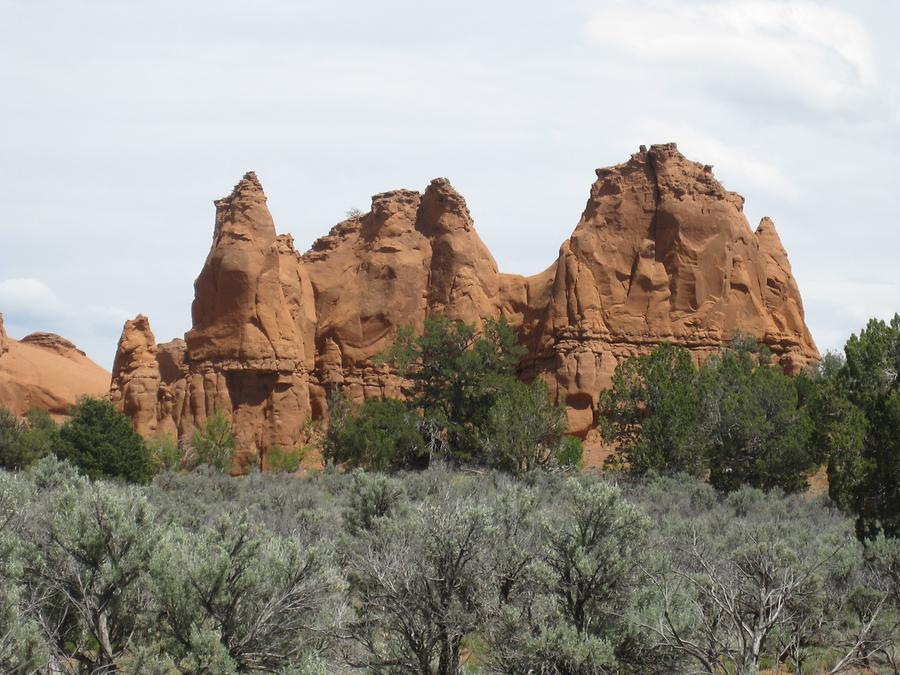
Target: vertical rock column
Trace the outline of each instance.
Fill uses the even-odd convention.
[[[198,427],[217,409],[232,417],[239,459],[247,460],[275,444],[289,448],[302,440],[304,425],[310,414],[308,379],[304,337],[300,332],[309,322],[309,316],[301,316],[300,295],[288,298],[293,289],[304,285],[295,278],[299,267],[282,274],[281,265],[288,242],[278,239],[263,189],[254,172],[245,175],[228,197],[216,201],[216,218],[212,247],[195,285],[195,297],[192,307],[193,328],[186,334],[188,374],[187,418]]]

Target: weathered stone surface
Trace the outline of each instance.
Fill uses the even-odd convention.
[[[788,369],[793,371],[819,356],[804,321],[801,297],[772,220],[764,219],[754,235],[742,212],[743,198],[724,189],[714,178],[711,168],[685,159],[672,143],[642,149],[623,164],[598,171],[585,211],[571,238],[563,244],[556,265],[541,276],[528,279],[533,307],[540,308],[536,327],[525,326],[531,336],[531,373],[544,375],[561,400],[569,406],[571,430],[585,434],[590,427],[599,391],[608,385],[616,364],[665,340],[688,347],[702,359],[741,330],[761,338]]]
[[[8,337],[5,331],[3,320],[3,316],[0,312],[0,356],[2,356],[7,350]]]
[[[146,437],[157,433],[161,418],[159,399],[161,392],[161,382],[160,367],[157,359],[159,351],[147,317],[139,314],[135,319],[127,321],[118,345],[113,367],[110,397],[133,421],[136,431]]]
[[[63,416],[83,395],[102,396],[109,390],[110,374],[92,361],[70,341],[51,333],[34,333],[18,341],[8,337],[3,327],[2,315],[0,315],[0,404],[20,416],[33,409],[44,409],[57,416]]]
[[[400,395],[400,379],[372,358],[391,346],[401,325],[421,329],[426,317],[440,314],[473,323],[505,315],[529,352],[520,365],[522,378],[543,377],[569,411],[570,431],[585,435],[592,427],[598,394],[608,383],[618,362],[668,340],[691,349],[699,361],[741,330],[759,336],[786,368],[793,371],[819,356],[805,324],[800,294],[772,221],[766,218],[753,233],[742,212],[743,199],[717,183],[710,167],[686,160],[672,143],[642,149],[622,165],[600,170],[580,222],[549,269],[530,277],[502,274],[475,231],[467,205],[446,179],[435,179],[423,193],[401,189],[374,196],[370,212],[344,220],[299,256],[289,235],[277,236],[257,176],[248,173],[228,198],[217,201],[213,246],[195,285],[192,328],[185,339],[151,349],[152,335],[142,316],[125,326],[114,375],[113,396],[144,434],[165,429],[185,435],[218,407],[231,416],[243,455],[304,442],[306,421],[324,418],[327,392],[339,386],[357,402],[369,397]]]

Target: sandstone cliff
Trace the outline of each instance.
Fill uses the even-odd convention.
[[[104,396],[109,390],[110,374],[91,360],[70,341],[51,333],[33,333],[18,341],[8,337],[3,326],[2,314],[0,314],[0,404],[18,415],[23,415],[32,409],[44,409],[57,416],[63,416],[83,395]]]
[[[213,245],[195,285],[192,328],[183,340],[157,346],[145,316],[126,323],[116,357],[111,396],[133,418],[140,433],[188,433],[217,408],[231,415],[241,452],[247,457],[274,444],[290,446],[304,441],[307,421],[324,418],[327,391],[339,385],[356,400],[399,394],[399,378],[372,359],[391,345],[399,327],[410,323],[420,329],[427,316],[441,314],[472,323],[505,315],[529,351],[521,364],[522,378],[543,377],[568,408],[571,432],[583,434],[593,427],[596,400],[620,360],[646,351],[664,340],[682,344],[702,359],[740,330],[760,337],[788,370],[794,371],[819,356],[804,322],[802,301],[772,220],[764,219],[754,233],[742,212],[743,198],[718,184],[710,167],[686,160],[672,143],[642,149],[621,165],[599,170],[582,218],[550,268],[532,277],[502,274],[476,232],[466,202],[445,179],[435,179],[423,193],[402,189],[374,196],[370,212],[342,221],[301,256],[288,235],[277,236],[260,182],[249,172],[227,198],[217,201]]]

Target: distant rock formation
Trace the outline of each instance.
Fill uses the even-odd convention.
[[[785,253],[771,220],[765,218],[754,233],[742,212],[743,198],[718,184],[710,167],[684,159],[673,143],[643,148],[619,166],[599,170],[581,220],[549,269],[532,277],[502,274],[476,232],[467,205],[446,179],[434,179],[423,193],[401,189],[374,196],[370,212],[346,219],[299,256],[289,235],[277,236],[258,177],[249,172],[226,199],[218,200],[212,248],[194,287],[193,327],[182,340],[157,346],[146,317],[139,316],[125,325],[113,370],[112,398],[134,421],[139,432],[188,434],[217,408],[232,416],[238,444],[246,458],[275,444],[288,447],[304,441],[308,421],[325,417],[327,392],[339,386],[355,400],[400,394],[401,379],[372,358],[392,345],[399,327],[410,324],[420,330],[428,316],[441,314],[470,323],[505,316],[528,351],[519,368],[523,379],[543,378],[568,409],[570,431],[584,435],[594,426],[596,401],[620,361],[668,341],[688,347],[699,361],[741,331],[758,336],[791,373],[819,357],[804,320],[802,302]]]
[[[8,337],[3,326],[3,317],[0,313],[0,404],[20,416],[33,409],[48,410],[52,415],[63,416],[83,396],[105,396],[109,390],[110,374],[91,360],[70,341],[51,333],[33,333],[17,341]]]
[[[3,316],[0,312],[0,357],[7,351],[8,347],[8,341],[9,339],[6,333],[3,321]]]

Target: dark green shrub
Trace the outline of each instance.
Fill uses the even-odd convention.
[[[702,475],[706,468],[706,440],[703,425],[703,401],[698,371],[688,350],[664,343],[646,355],[624,361],[616,367],[611,388],[602,393],[600,404],[603,438],[617,447],[616,459],[634,473],[641,474],[651,471]]]
[[[403,402],[392,399],[367,399],[358,410],[353,410],[347,400],[339,398],[332,402],[329,427],[323,443],[323,456],[330,462],[344,465],[348,468],[363,468],[369,470],[383,470],[405,468],[421,468],[428,465],[429,460],[427,443],[419,429],[420,417],[408,410]]]
[[[26,416],[25,420],[21,420],[4,408],[0,407],[0,467],[10,470],[26,469],[36,461],[54,452],[58,439],[58,428],[48,413],[42,410],[32,410]]]
[[[478,432],[486,427],[491,409],[500,394],[507,389],[524,350],[518,343],[515,334],[504,319],[486,321],[480,331],[476,326],[442,317],[426,319],[422,336],[416,336],[411,326],[401,330],[395,344],[384,358],[392,363],[413,383],[405,392],[412,408],[421,410],[427,420],[431,420],[444,430],[451,458],[465,462],[484,462]]]
[[[845,360],[830,377],[826,374],[815,409],[819,429],[817,436],[830,452],[828,472],[831,496],[836,502],[856,515],[859,536],[870,538],[882,531],[888,536],[900,536],[900,375],[900,315],[895,314],[889,323],[874,319],[858,335],[852,335],[844,346]]]
[[[709,480],[717,489],[729,491],[748,485],[765,490],[777,488],[789,493],[807,489],[807,478],[816,468],[816,454],[811,447],[812,426],[807,412],[800,404],[796,383],[778,366],[770,365],[752,352],[731,349],[707,359],[702,368],[701,377],[704,394],[704,419],[701,427],[708,442]]]
[[[489,411],[487,420],[478,432],[482,459],[490,466],[514,473],[524,473],[549,464],[558,457],[567,423],[565,409],[551,400],[546,384],[541,380],[536,380],[530,385],[511,379],[500,392]]]
[[[147,483],[155,472],[150,454],[141,437],[134,431],[131,421],[106,400],[86,397],[71,412],[71,416],[59,429],[59,447],[57,452],[60,458],[70,462],[91,478],[115,478],[137,483]]]
[[[701,476],[708,472],[710,482],[721,491],[732,491],[745,484],[767,490],[777,488],[793,493],[807,488],[807,476],[814,471],[822,453],[813,450],[813,428],[804,401],[810,397],[809,383],[786,376],[780,367],[771,365],[768,351],[746,336],[736,336],[732,346],[708,358],[698,371],[687,350],[664,343],[648,355],[625,361],[616,368],[612,388],[601,395],[604,437],[617,445],[617,452],[611,463],[623,465],[634,474],[655,472]]]

